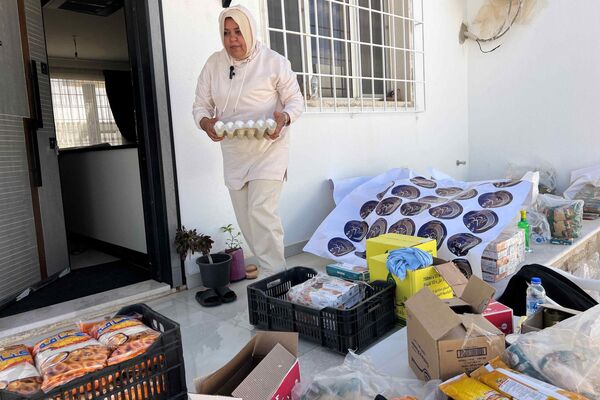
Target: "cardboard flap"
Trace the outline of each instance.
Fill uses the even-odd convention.
[[[296,357],[298,354],[298,333],[292,332],[276,332],[258,331],[255,337],[256,340],[253,355],[264,357],[278,344],[282,346],[291,354]]]
[[[434,258],[433,266],[452,289],[456,297],[461,297],[462,293],[463,293],[468,282],[468,280],[456,266],[451,262],[447,262],[438,258]]]
[[[473,308],[474,312],[481,314],[483,312],[496,292],[495,288],[485,282],[476,276],[471,276],[461,296],[460,297]]]
[[[484,317],[478,314],[464,314],[460,316],[461,322],[467,332],[468,332],[473,336],[496,336],[502,334],[500,330]]]
[[[451,330],[462,323],[459,318],[449,307],[427,288],[424,288],[408,299],[405,303],[407,309],[421,324],[429,333],[434,340],[438,340]]]
[[[279,343],[276,343],[272,349],[259,364],[243,381],[233,392],[233,396],[241,398],[245,400],[260,400],[271,399],[279,386],[286,376],[296,361],[296,356],[292,354]]]
[[[238,373],[243,370],[247,370],[247,364],[251,362],[253,353],[255,348],[256,335],[226,364],[221,368],[213,373],[205,377],[197,378],[193,381],[197,393],[202,394],[222,394],[223,388],[229,388],[233,390],[241,380]]]

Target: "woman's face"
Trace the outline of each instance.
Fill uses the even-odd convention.
[[[225,47],[228,53],[232,58],[237,59],[243,59],[247,52],[247,48],[245,40],[239,28],[239,25],[231,18],[229,17],[225,19],[224,26],[224,41]]]

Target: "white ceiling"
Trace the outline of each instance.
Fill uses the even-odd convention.
[[[107,17],[101,17],[57,9],[48,9],[43,9],[48,56],[52,58],[74,58],[75,49],[72,35],[76,35],[78,58],[86,60],[117,61],[128,61],[128,55],[124,13],[122,9]]]

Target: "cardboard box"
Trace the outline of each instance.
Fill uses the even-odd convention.
[[[437,243],[435,239],[425,238],[391,233],[389,234],[385,234],[366,240],[366,252],[367,260],[372,257],[400,248],[405,248],[416,247],[431,254],[433,257],[437,257]]]
[[[514,333],[513,322],[513,310],[503,304],[493,300],[488,305],[482,314],[483,316],[501,331],[506,335]]]
[[[563,320],[575,315],[580,314],[580,311],[553,305],[544,304],[539,306],[538,310],[532,315],[525,320],[521,326],[521,333],[536,332],[544,329],[555,324],[557,320]],[[550,310],[557,314],[550,319],[544,316],[544,310]]]
[[[481,315],[495,292],[494,288],[474,275],[468,281],[452,263],[448,263],[438,271],[450,285],[457,297],[445,301],[438,298],[426,287],[406,301],[407,314],[408,360],[410,367],[418,377],[425,380],[440,379],[444,380],[463,373],[469,373],[503,352],[505,347],[504,334],[490,322]]]
[[[220,369],[207,377],[195,379],[194,384],[197,394],[190,394],[189,399],[194,400],[205,400],[234,399],[252,400],[291,399],[291,393],[295,384],[300,381],[300,371],[297,358],[298,334],[285,332],[259,332],[246,344],[242,350]]]
[[[402,280],[388,272],[386,265],[388,254],[383,253],[369,259],[369,269],[372,281],[379,280],[387,281],[390,277],[396,282],[395,297],[395,311],[396,315],[399,319],[406,320],[406,316],[405,301],[424,287],[428,287],[434,294],[443,299],[448,299],[454,296],[452,290],[448,284],[437,271],[436,266],[448,263],[448,262],[434,257],[433,266],[413,271],[407,271],[406,279]]]
[[[342,263],[334,263],[326,266],[326,273],[331,276],[345,279],[355,281],[361,281],[370,282],[370,274],[368,268],[361,266],[355,266]]]

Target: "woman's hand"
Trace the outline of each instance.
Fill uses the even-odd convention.
[[[202,130],[204,130],[212,141],[217,142],[221,141],[225,138],[223,137],[219,137],[216,133],[214,126],[218,120],[218,118],[214,118],[210,119],[206,117],[204,117],[200,122],[200,126]]]
[[[276,127],[275,131],[271,134],[266,135],[270,138],[270,139],[275,140],[280,137],[280,133],[284,126],[285,126],[290,122],[290,118],[288,114],[284,112],[279,112],[275,111],[273,115],[273,119],[274,119],[276,123]]]

